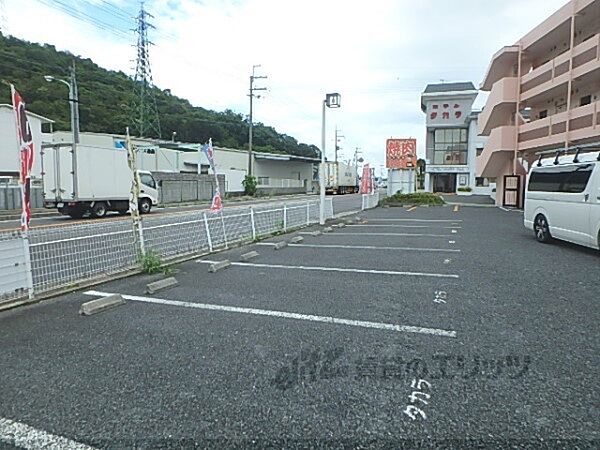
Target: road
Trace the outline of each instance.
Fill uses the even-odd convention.
[[[114,213],[103,219],[92,219],[88,218],[81,220],[74,220],[67,216],[56,215],[34,218],[31,221],[31,228],[60,226],[78,224],[87,224],[100,221],[128,220],[128,216],[122,217]],[[301,195],[266,198],[247,201],[224,201],[224,208],[233,208],[255,204],[260,204],[272,202],[288,202],[319,199],[313,194]],[[356,210],[360,210],[361,204],[361,198],[360,194],[353,194],[342,196],[332,196],[334,204],[334,213]],[[165,208],[156,208],[149,217],[155,218],[156,217],[186,212],[208,210],[209,204],[204,205],[177,206]],[[20,226],[20,220],[8,220],[4,221],[0,221],[0,230],[17,230]]]
[[[490,208],[430,207],[408,211],[402,208],[376,209],[359,215],[367,220],[317,236],[307,234],[311,229],[295,232],[305,240],[277,251],[272,248],[283,236],[181,264],[174,275],[180,285],[153,295],[145,294],[145,284],[162,276],[146,275],[119,280],[27,307],[0,314],[0,443],[22,439],[81,443],[98,448],[305,448],[312,447],[408,448],[431,447],[456,448],[598,448],[598,389],[600,338],[597,332],[600,267],[597,252],[569,244],[537,244],[531,231],[523,229],[521,213]],[[127,304],[91,317],[78,316],[81,303],[109,293],[124,294]],[[233,267],[208,274],[210,260],[233,260]],[[240,263],[240,254],[254,249],[261,255],[248,263]]]

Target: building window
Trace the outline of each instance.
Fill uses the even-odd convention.
[[[434,133],[434,156],[433,165],[467,165],[467,130],[462,128],[454,128],[452,129],[436,129]]]
[[[580,106],[582,106],[589,105],[591,102],[591,95],[587,95],[580,98]]]
[[[269,185],[269,177],[258,177],[258,185],[267,186]]]
[[[489,179],[487,178],[481,177],[477,177],[476,180],[476,187],[488,187],[489,185]]]
[[[483,151],[483,148],[480,147],[476,149],[476,155],[477,157],[481,155]]]
[[[547,109],[545,110],[540,111],[538,117],[540,118],[538,119],[543,119],[547,117],[548,115],[548,111]]]

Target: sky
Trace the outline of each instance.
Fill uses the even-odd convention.
[[[154,82],[160,89],[171,89],[173,94],[188,99],[193,105],[220,111],[230,109],[247,116],[249,80],[253,65],[259,65],[255,74],[269,77],[256,82],[256,87],[267,87],[254,102],[254,122],[261,122],[306,143],[321,146],[321,120],[322,102],[326,93],[341,93],[342,108],[327,110],[326,156],[333,158],[335,127],[339,129],[342,160],[351,159],[358,147],[363,158],[378,169],[385,163],[385,139],[413,137],[417,139],[419,156],[424,155],[425,117],[420,108],[420,95],[428,83],[471,81],[479,87],[493,54],[503,46],[512,44],[566,3],[562,0],[372,0],[368,1],[324,0],[147,0],[144,7],[154,16],[149,36],[153,44],[150,53]],[[136,38],[132,31],[141,2],[133,0],[0,0],[0,14],[4,9],[3,27],[12,35],[29,41],[54,45],[59,49],[91,59],[102,67],[133,75]],[[474,106],[480,108],[485,104],[485,93],[481,93]]]

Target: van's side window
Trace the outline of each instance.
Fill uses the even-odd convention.
[[[528,187],[529,191],[555,192],[574,193],[580,193],[584,191],[590,178],[593,168],[593,164],[586,164],[582,165],[561,167],[551,167],[535,170],[531,174]]]

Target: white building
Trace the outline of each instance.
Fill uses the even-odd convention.
[[[472,194],[491,195],[495,185],[494,180],[476,177],[475,158],[483,149],[487,138],[478,136],[477,122],[479,111],[473,111],[472,106],[479,92],[471,82],[428,84],[421,97],[421,109],[426,115],[426,149],[425,190],[430,192],[451,193],[462,193],[469,188]]]
[[[16,132],[16,123],[15,114],[12,105],[4,104],[0,104],[0,176],[6,179],[15,179],[19,177],[19,151]],[[51,139],[51,135],[43,132],[43,125],[49,126],[49,132],[54,121],[27,111],[27,115],[31,130],[36,154],[32,171],[32,178],[39,178],[41,173],[41,159],[39,155],[43,141]]]
[[[277,154],[253,152],[253,174],[257,179],[259,189],[266,192],[275,193],[310,192],[312,188],[313,172],[313,165],[319,162],[319,159],[285,154]],[[197,173],[200,163],[200,174],[208,174],[210,170],[207,158],[200,150],[201,145],[139,138],[132,138],[132,143],[140,149],[137,162],[140,170]],[[226,191],[232,193],[243,191],[242,181],[248,172],[249,151],[216,147],[214,148],[217,173],[225,175]],[[125,148],[125,136],[101,133],[80,133],[80,144],[91,146]],[[72,142],[72,133],[63,131],[53,133],[53,142]]]

